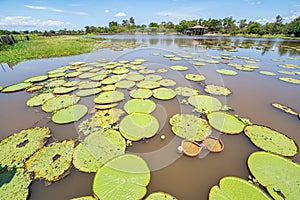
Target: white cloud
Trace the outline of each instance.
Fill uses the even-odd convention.
[[[171,19],[177,20],[184,19],[192,19],[196,17],[193,15],[187,14],[176,12],[162,11],[164,12],[158,12],[154,14],[156,15],[170,18]]]
[[[109,13],[111,11],[107,9],[103,11],[106,13]]]
[[[39,6],[25,5],[23,6],[31,9],[42,10],[47,10],[50,8],[47,7]]]
[[[39,19],[35,19],[30,16],[7,16],[0,19],[0,24],[1,26],[12,27],[27,27],[46,28],[57,28],[62,27],[71,26],[71,23],[67,22],[60,21],[56,20],[50,20],[52,19],[46,20],[44,21]]]
[[[88,13],[84,12],[70,12],[68,13],[79,15],[85,16],[90,15]]]
[[[251,4],[252,5],[258,5],[262,4],[262,1],[252,0],[243,0],[246,2]]]
[[[126,13],[122,12],[117,12],[119,13],[115,14],[115,17],[125,17],[126,15]]]

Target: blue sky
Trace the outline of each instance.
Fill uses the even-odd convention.
[[[169,21],[176,23],[183,19],[189,20],[203,18],[208,20],[208,17],[222,19],[229,16],[233,16],[236,20],[243,19],[250,21],[257,21],[261,23],[271,22],[278,14],[282,16],[285,22],[288,22],[300,15],[300,0],[146,0],[76,0],[72,1],[56,0],[0,0],[0,29],[17,30],[47,30],[52,29],[57,30],[66,28],[75,30],[82,29],[87,25],[100,26],[108,26],[108,23],[113,20],[121,23],[123,19],[135,18],[136,24],[148,24],[152,21],[156,22]]]

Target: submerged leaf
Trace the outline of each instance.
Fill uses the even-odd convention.
[[[7,137],[0,142],[0,147],[1,151],[0,158],[0,165],[8,165],[14,162],[16,162],[23,161],[29,157],[39,149],[42,148],[47,141],[47,138],[51,137],[49,128],[45,127],[45,128],[36,127],[34,128],[27,129],[15,134]]]
[[[285,156],[293,156],[297,154],[298,152],[298,147],[294,140],[291,139],[285,135],[281,133],[270,128],[258,125],[249,125],[244,130],[245,134],[251,141],[253,143],[258,147],[266,151],[270,151],[270,152]]]
[[[25,164],[25,168],[30,172],[34,172],[35,179],[43,178],[48,181],[56,181],[70,168],[73,154],[74,146],[74,140],[64,140],[66,141],[52,143],[52,144],[41,149],[28,159]]]
[[[150,181],[150,171],[145,161],[141,157],[134,155],[130,154],[126,154],[111,160],[98,170],[94,178],[93,185],[93,191],[99,198],[104,200],[107,199],[138,200],[143,198],[147,191],[146,187]]]
[[[249,156],[248,161],[248,165],[249,169],[254,177],[260,184],[264,186],[272,197],[277,200],[281,199],[292,200],[298,199],[300,195],[300,186],[299,182],[300,178],[300,165],[297,163],[295,163],[289,159],[271,153],[265,152],[254,152]]]
[[[209,200],[242,200],[242,199],[271,200],[271,197],[270,197],[262,190],[258,187],[241,178],[228,176],[221,179],[219,183],[219,186],[213,186],[210,191],[209,196]]]
[[[125,138],[130,140],[132,141],[136,141],[140,140],[144,138],[149,138],[154,136],[157,132],[159,128],[159,123],[157,119],[153,116],[149,114],[141,113],[133,113],[126,116],[121,120],[120,124],[119,129],[121,133]]]

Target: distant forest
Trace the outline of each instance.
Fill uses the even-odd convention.
[[[121,33],[152,33],[150,34],[159,33],[183,33],[187,28],[195,26],[200,25],[205,27],[205,33],[220,34],[239,35],[256,34],[261,36],[266,35],[278,35],[278,34],[290,36],[300,37],[300,16],[289,23],[284,23],[282,18],[279,14],[273,22],[269,22],[265,24],[253,21],[249,21],[249,22],[245,19],[237,20],[232,17],[227,17],[223,19],[217,19],[211,18],[207,19],[181,20],[177,25],[170,21],[166,22],[164,21],[160,23],[155,22],[151,22],[147,25],[145,24],[139,25],[135,23],[135,20],[132,16],[128,19],[124,19],[121,23],[114,21],[109,22],[108,26],[103,27],[101,26],[98,27],[94,26],[85,26],[85,30],[67,30],[65,29],[57,31],[51,30],[43,32],[35,30],[36,31],[16,31],[0,30],[0,35],[15,34],[77,34],[98,34]]]

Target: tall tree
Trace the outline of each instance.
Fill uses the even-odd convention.
[[[278,33],[279,29],[282,24],[282,17],[279,15],[277,15],[275,19],[275,23],[274,21],[271,31],[271,33],[272,35]]]
[[[300,37],[300,15],[299,17],[295,19],[290,23],[288,24],[288,28],[287,33],[289,34],[293,34],[297,37]]]

